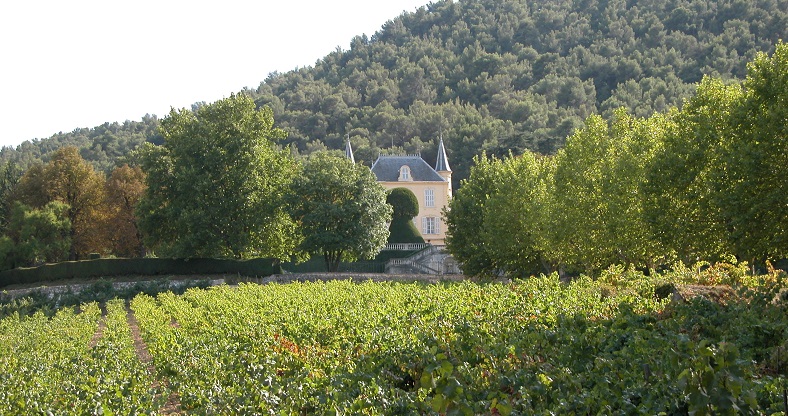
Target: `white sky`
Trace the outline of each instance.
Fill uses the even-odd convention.
[[[246,87],[256,88],[272,71],[286,72],[297,67],[313,66],[315,62],[337,48],[348,49],[353,36],[365,34],[370,37],[388,20],[427,4],[430,0],[400,0],[378,1],[347,0],[323,1],[291,0],[281,1],[217,0],[9,0],[0,3],[0,146],[15,146],[24,141],[116,121],[139,120],[147,113],[164,117],[171,108],[189,107],[197,101],[214,102]]]

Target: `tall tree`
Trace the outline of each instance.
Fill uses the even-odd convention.
[[[68,205],[68,218],[71,223],[72,229],[71,233],[72,243],[69,259],[74,260],[84,258],[87,254],[95,252],[106,252],[107,248],[103,225],[106,220],[106,215],[104,203],[104,175],[95,171],[90,164],[83,159],[75,147],[68,147],[58,150],[50,161],[45,167],[44,172],[51,201],[59,201]]]
[[[496,272],[498,266],[493,260],[494,256],[490,249],[480,237],[482,233],[486,208],[490,200],[499,193],[503,183],[501,161],[495,158],[488,158],[485,154],[474,158],[474,164],[471,168],[469,178],[461,182],[461,186],[450,201],[448,209],[444,213],[445,220],[447,227],[447,236],[446,241],[447,249],[462,265],[463,273],[470,275],[477,275]]]
[[[497,192],[491,194],[484,207],[481,222],[481,232],[478,237],[482,242],[496,269],[515,276],[525,276],[553,270],[549,254],[550,246],[545,239],[549,222],[548,187],[552,181],[553,169],[553,157],[540,157],[531,152],[526,152],[518,157],[510,155],[498,167],[501,175],[500,186]]]
[[[273,127],[273,115],[269,108],[257,109],[253,101],[245,94],[235,94],[223,100],[201,106],[194,111],[173,109],[160,123],[164,142],[161,146],[147,145],[142,154],[143,169],[147,175],[147,189],[137,208],[140,227],[146,236],[146,243],[161,255],[179,257],[230,257],[234,258],[267,257],[283,258],[289,254],[296,243],[293,223],[283,210],[283,196],[296,170],[296,164],[288,152],[274,149],[274,141],[284,137],[284,132]]]
[[[715,203],[715,188],[723,187],[720,176],[714,173],[722,169],[721,148],[723,142],[729,140],[726,125],[736,104],[741,99],[742,91],[740,85],[726,85],[720,80],[706,77],[700,84],[695,95],[690,99],[665,132],[663,145],[655,154],[645,171],[645,180],[641,187],[645,206],[644,215],[654,237],[668,249],[673,250],[680,260],[690,263],[696,262],[698,258],[713,261],[731,253],[729,232],[725,226],[719,205]]]
[[[644,181],[646,168],[657,151],[661,147],[666,129],[673,127],[670,115],[657,114],[647,118],[637,118],[630,115],[622,108],[615,112],[610,124],[609,136],[613,144],[612,150],[601,167],[604,180],[601,191],[604,202],[607,206],[607,215],[604,219],[605,229],[605,241],[614,254],[616,263],[652,269],[661,261],[665,259],[666,249],[652,235],[644,216],[644,204],[640,190]]]
[[[715,197],[730,234],[732,244],[737,255],[748,260],[778,259],[788,257],[788,163],[788,44],[780,43],[771,57],[760,53],[749,66],[748,76],[743,83],[744,94],[733,111],[729,121],[731,138],[723,144],[721,160],[724,168],[717,171],[717,176],[722,179],[716,190]]]
[[[145,248],[143,244],[141,232],[139,228],[135,210],[145,190],[145,175],[139,166],[131,167],[125,164],[114,169],[106,183],[106,201],[108,210],[107,233],[111,247],[111,251],[116,255],[126,257],[141,257],[145,255]]]
[[[4,228],[7,225],[12,204],[13,198],[13,190],[17,185],[23,173],[19,166],[13,161],[8,161],[0,165],[0,229]]]
[[[386,191],[376,180],[369,168],[354,164],[348,159],[322,152],[314,154],[305,161],[302,173],[295,178],[289,200],[290,211],[299,225],[303,239],[298,249],[311,255],[323,255],[328,271],[335,272],[341,260],[353,260],[373,257],[385,246],[389,233],[386,222],[391,221],[392,207],[386,203]]]
[[[561,220],[552,232],[553,244],[563,255],[559,262],[566,264],[577,264],[589,272],[615,261],[615,254],[607,242],[606,221],[610,216],[609,208],[603,190],[607,180],[604,167],[614,153],[615,143],[610,134],[607,121],[599,116],[591,116],[586,121],[586,125],[568,138],[566,147],[558,153],[554,178],[555,184],[553,207],[557,216]]]

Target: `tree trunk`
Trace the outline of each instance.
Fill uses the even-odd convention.
[[[333,252],[324,252],[324,258],[326,266],[327,271],[333,273],[337,272],[338,268],[342,255],[342,251],[337,251]]]

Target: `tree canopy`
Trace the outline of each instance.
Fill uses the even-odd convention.
[[[536,273],[541,268],[593,273],[617,263],[651,270],[660,265],[736,259],[762,265],[765,260],[779,260],[788,256],[788,206],[785,202],[788,172],[785,102],[788,98],[788,44],[779,43],[773,55],[759,54],[750,66],[746,80],[739,84],[706,77],[683,108],[640,118],[619,109],[611,117],[591,116],[556,155],[540,158],[530,153],[504,159],[478,157],[469,177],[457,192],[446,215],[449,230],[448,249],[462,264],[466,274],[498,273],[523,274]]]
[[[72,245],[71,236],[71,223],[68,217],[69,206],[59,201],[53,201],[38,209],[16,202],[11,212],[7,235],[0,238],[0,264],[4,268],[35,266],[44,263],[58,262],[68,260]]]
[[[143,168],[147,175],[147,189],[137,208],[140,225],[146,236],[146,243],[160,255],[179,257],[230,257],[234,258],[267,257],[283,258],[291,252],[295,244],[293,223],[284,211],[283,197],[296,171],[296,163],[287,152],[274,149],[274,142],[285,134],[274,126],[270,109],[257,109],[248,95],[236,94],[225,99],[199,107],[196,111],[173,110],[162,121],[161,131],[164,138],[162,145],[148,145],[142,156]]]
[[[473,157],[483,152],[500,157],[529,151],[553,155],[588,116],[598,113],[609,119],[617,108],[625,107],[632,116],[643,118],[682,104],[705,74],[726,82],[743,79],[747,72],[746,64],[759,52],[771,53],[779,39],[788,39],[788,5],[785,0],[761,1],[697,0],[646,1],[600,0],[497,0],[459,1],[441,0],[387,21],[372,37],[358,36],[351,40],[349,50],[336,49],[310,67],[270,75],[255,89],[249,90],[258,105],[271,107],[278,126],[288,133],[284,142],[305,155],[319,149],[339,149],[349,135],[359,161],[370,165],[381,151],[420,153],[433,161],[441,132],[451,156],[455,182],[468,178]],[[161,143],[158,117],[147,115],[143,119],[74,130],[0,151],[0,161],[13,160],[25,171],[35,161],[47,162],[50,152],[67,144],[80,148],[80,154],[100,171],[109,172],[128,152],[144,142]]]
[[[294,180],[288,203],[293,218],[297,221],[303,239],[299,246],[299,250],[310,255],[323,255],[328,271],[336,272],[340,262],[374,257],[385,245],[389,234],[387,222],[391,221],[392,209],[386,202],[386,191],[377,181],[374,175],[368,167],[354,164],[348,159],[320,151],[310,156],[304,163],[302,172]]]
[[[143,243],[142,233],[138,226],[138,220],[135,210],[146,188],[145,181],[145,175],[140,166],[131,167],[125,164],[114,169],[107,180],[105,186],[108,213],[107,226],[107,233],[112,253],[118,256],[127,257],[142,257],[147,253]]]
[[[71,242],[69,259],[74,260],[86,257],[90,253],[99,253],[106,252],[106,242],[102,225],[106,219],[104,207],[105,198],[104,177],[81,157],[76,147],[70,146],[58,149],[52,156],[51,160],[45,165],[38,164],[29,169],[21,179],[15,189],[13,198],[35,209],[40,209],[50,202],[57,201],[67,205],[67,215],[71,229],[69,235]]]

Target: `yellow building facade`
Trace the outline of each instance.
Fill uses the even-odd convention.
[[[414,219],[414,224],[421,234],[425,242],[440,246],[445,245],[446,229],[442,214],[452,197],[452,191],[451,180],[452,172],[449,165],[442,139],[439,144],[438,155],[434,169],[418,155],[381,156],[376,160],[371,169],[380,184],[389,190],[400,187],[410,189],[416,196],[419,203],[419,214]],[[352,159],[352,150],[347,143],[346,154]]]

